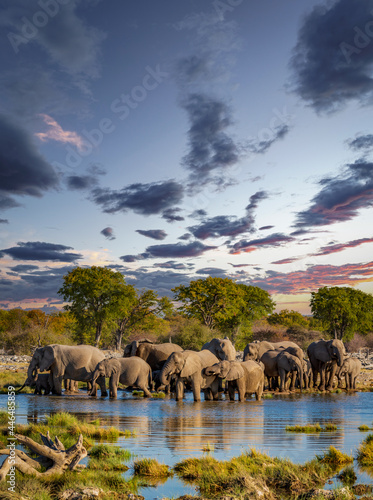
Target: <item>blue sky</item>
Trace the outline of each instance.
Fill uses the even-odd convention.
[[[353,286],[372,294],[373,268],[372,248],[373,150],[372,110],[373,82],[373,0],[340,0],[323,2],[310,0],[206,0],[124,2],[117,0],[6,0],[2,1],[0,55],[2,62],[0,124],[0,303],[2,308],[62,306],[58,292],[64,275],[75,266],[103,265],[120,271],[135,287],[156,289],[160,295],[172,295],[171,288],[208,275],[227,277],[268,290],[278,307],[308,313],[310,293],[323,286]]]

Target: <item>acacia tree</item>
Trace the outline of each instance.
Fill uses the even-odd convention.
[[[65,275],[63,285],[58,291],[65,301],[70,303],[65,306],[66,311],[70,311],[76,320],[79,327],[83,330],[89,325],[94,327],[95,333],[95,339],[94,344],[96,347],[99,345],[103,328],[106,322],[112,321],[117,313],[119,303],[123,304],[123,297],[130,297],[129,289],[122,274],[105,267],[93,266],[88,268],[77,267]]]
[[[137,326],[139,326],[147,319],[152,316],[156,317],[169,314],[172,312],[172,305],[169,299],[166,297],[159,298],[153,290],[144,290],[138,293],[132,286],[131,292],[119,302],[117,317],[117,327],[115,335],[116,349],[120,351],[123,337]]]
[[[175,299],[183,304],[180,309],[186,316],[196,318],[211,329],[218,329],[226,333],[233,341],[237,336],[240,328],[249,326],[253,320],[269,314],[273,311],[274,304],[268,293],[260,288],[237,283],[228,278],[209,277],[190,282],[188,286],[181,285],[172,290],[175,294]]]
[[[355,332],[366,333],[373,328],[373,295],[348,287],[324,287],[315,292],[311,292],[311,310],[315,318],[320,320],[326,330],[332,337],[342,340],[349,340],[353,338]]]

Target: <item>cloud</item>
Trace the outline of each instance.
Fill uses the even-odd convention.
[[[185,233],[182,235],[177,239],[182,240],[184,240],[185,241],[190,239],[192,235],[189,233]]]
[[[0,219],[0,224],[7,224],[10,222],[6,219]]]
[[[311,206],[308,209],[297,214],[295,226],[299,228],[305,227],[329,225],[334,223],[347,221],[352,219],[358,215],[359,210],[373,206],[373,163],[366,162],[365,160],[359,160],[352,164],[348,164],[341,174],[334,177],[327,177],[322,179],[319,183],[322,187],[320,191],[312,200]]]
[[[212,276],[213,277],[221,277],[225,278],[227,277],[227,273],[224,269],[212,267],[207,267],[196,270],[196,274]]]
[[[162,182],[144,184],[140,183],[132,184],[119,190],[113,190],[109,188],[97,188],[92,191],[92,198],[95,203],[101,207],[105,213],[127,212],[129,210],[142,215],[148,215],[161,213],[165,214],[165,211],[181,201],[183,197],[183,185],[172,180]]]
[[[220,99],[210,97],[205,94],[195,93],[186,96],[182,101],[182,108],[186,110],[190,124],[188,132],[188,137],[189,151],[182,160],[182,164],[189,172],[190,186],[197,187],[211,180],[211,174],[217,170],[224,170],[238,162],[240,155],[240,148],[227,133],[227,130],[232,123],[228,106]]]
[[[280,260],[271,262],[271,264],[275,264],[279,265],[293,263],[300,259],[298,258],[287,258]]]
[[[154,264],[154,267],[158,267],[166,269],[186,270],[191,268],[195,266],[193,264],[189,264],[187,265],[183,263],[178,262],[171,260],[172,261],[168,261]]]
[[[33,272],[40,269],[39,268],[39,267],[35,265],[31,265],[19,264],[21,265],[17,265],[10,268],[12,271],[18,274],[19,273],[24,273]]]
[[[58,178],[54,170],[39,153],[27,132],[14,124],[7,118],[0,115],[0,208],[11,208],[19,204],[12,198],[12,195],[25,195],[41,197],[43,192],[58,187]]]
[[[292,89],[317,112],[333,112],[342,108],[350,101],[354,100],[365,104],[371,102],[373,87],[373,79],[371,70],[373,62],[372,19],[373,0],[338,0],[328,7],[317,6],[304,18],[303,23],[298,33],[298,38],[290,64],[293,74]]]
[[[177,208],[170,208],[163,211],[162,216],[163,219],[170,223],[185,220],[183,216],[177,215],[181,210],[182,209],[175,207]]]
[[[174,244],[165,244],[149,246],[144,253],[137,255],[128,255],[122,256],[119,258],[125,262],[134,262],[138,260],[142,260],[152,258],[178,258],[197,257],[209,250],[216,249],[216,246],[206,246],[199,242],[195,241],[190,243],[184,244],[180,243]]]
[[[281,233],[274,233],[264,238],[255,239],[251,240],[241,240],[236,243],[232,245],[229,245],[231,249],[229,254],[238,254],[242,252],[250,252],[255,250],[259,248],[266,248],[282,246],[286,244],[295,240],[293,237],[285,235]]]
[[[227,263],[229,264],[233,267],[235,268],[248,267],[251,265],[249,264],[239,264]]]
[[[252,212],[257,208],[259,201],[267,198],[268,196],[265,191],[259,191],[250,197],[250,202],[245,209],[246,213],[246,216],[239,218],[232,216],[216,216],[208,219],[195,226],[188,227],[188,230],[197,238],[203,240],[209,238],[213,238],[225,236],[233,237],[246,232],[253,232],[255,219]]]
[[[368,151],[373,148],[373,134],[366,134],[368,135],[364,135],[358,136],[354,139],[347,141],[348,146],[353,150],[357,151],[364,150],[368,150]]]
[[[65,251],[73,248],[64,245],[42,242],[36,242],[21,242],[17,243],[18,246],[0,250],[4,254],[11,256],[15,260],[25,260],[48,261],[73,262],[84,257],[80,254]]]
[[[114,234],[113,228],[109,227],[107,227],[100,231],[100,234],[104,235],[106,239],[111,240],[117,239],[116,238]]]
[[[97,184],[97,180],[95,177],[86,175],[87,176],[79,176],[76,175],[72,176],[68,176],[66,179],[67,186],[69,190],[82,190],[91,189],[93,186]]]
[[[290,273],[268,272],[266,276],[262,278],[248,279],[249,284],[262,288],[273,294],[301,294],[315,291],[324,286],[354,286],[360,283],[373,281],[373,261],[367,263],[347,264],[339,266],[327,265],[318,265],[312,266],[304,271],[295,271]]]
[[[258,229],[260,230],[266,230],[274,228],[276,226],[270,225],[266,225],[268,226],[263,226]]]
[[[40,116],[43,120],[50,128],[45,132],[40,132],[33,134],[37,137],[44,142],[51,140],[65,144],[71,144],[77,147],[80,151],[84,149],[84,141],[76,132],[64,130],[53,118],[45,114],[41,114]]]
[[[327,255],[334,253],[340,252],[346,249],[347,248],[351,248],[359,246],[365,243],[373,243],[373,238],[364,238],[360,239],[354,240],[344,243],[336,244],[331,244],[320,248],[320,249],[317,253],[313,254],[314,256]]]
[[[259,140],[252,140],[247,143],[246,149],[250,152],[256,154],[262,154],[266,153],[273,144],[279,140],[283,139],[290,131],[290,127],[286,124],[282,124],[272,129],[271,129],[273,135],[267,139]]]
[[[151,238],[157,240],[163,240],[167,237],[167,233],[163,230],[136,230],[138,233],[149,238]]]

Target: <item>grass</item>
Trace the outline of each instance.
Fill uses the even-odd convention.
[[[214,451],[214,444],[208,442],[208,443],[202,446],[202,451],[205,453],[209,453]]]
[[[309,433],[328,432],[336,431],[338,429],[336,425],[331,423],[326,423],[323,428],[319,423],[315,423],[317,424],[310,424],[302,426],[300,425],[290,426],[286,426],[285,430],[289,432]]]
[[[156,459],[150,458],[143,458],[145,459],[138,460],[134,462],[134,471],[135,475],[146,476],[150,476],[154,478],[163,477],[167,477],[172,475],[169,466],[159,463]]]
[[[344,485],[351,486],[356,482],[357,478],[354,469],[352,465],[348,465],[339,475],[338,477],[342,482]]]
[[[373,429],[366,425],[362,425],[358,427],[358,430],[363,432],[366,431],[373,430]]]
[[[163,391],[160,391],[156,393],[152,393],[152,398],[164,399],[166,395]]]
[[[0,394],[8,394],[8,386],[12,386],[16,389],[21,387],[27,379],[27,371],[18,372],[8,370],[0,372]],[[34,388],[26,386],[22,391],[22,393],[34,393]]]
[[[119,471],[125,471],[130,468],[122,462],[128,462],[132,457],[132,453],[124,449],[117,446],[113,446],[108,444],[97,444],[90,450],[89,455],[90,459],[89,464],[89,469],[101,470],[108,471],[112,470]]]
[[[373,434],[369,434],[366,438],[361,444],[358,449],[357,458],[359,465],[367,467],[372,467],[373,465]]]
[[[353,457],[343,453],[332,446],[330,446],[328,452],[320,456],[316,456],[320,463],[325,463],[337,467],[346,465],[353,462]]]
[[[132,393],[133,396],[138,397],[144,397],[144,391],[138,390],[133,390]]]

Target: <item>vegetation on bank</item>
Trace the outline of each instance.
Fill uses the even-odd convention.
[[[286,426],[285,430],[289,432],[309,433],[328,432],[336,431],[338,427],[334,424],[330,423],[326,423],[323,427],[318,423],[314,424],[303,425],[287,426]]]

